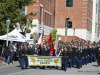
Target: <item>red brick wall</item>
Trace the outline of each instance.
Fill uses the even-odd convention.
[[[72,40],[75,41],[73,40],[82,41],[84,40],[76,36],[67,36],[66,41],[67,41],[71,42]],[[65,42],[65,36],[61,36],[61,40]]]
[[[65,26],[65,20],[66,18],[70,18],[71,19],[68,21],[72,21],[72,28],[83,29],[87,29],[87,18],[88,16],[91,20],[92,16],[92,13],[86,14],[89,12],[88,7],[88,1],[84,0],[85,1],[81,0],[73,0],[73,7],[66,7],[66,0],[56,0],[56,10],[55,23],[55,27],[58,28],[64,28]],[[92,7],[92,2],[91,5]]]
[[[75,41],[73,40],[82,41],[84,40],[76,36],[67,36],[66,41],[67,41],[71,42],[72,40]],[[65,36],[60,36],[62,41],[66,42],[65,41]],[[49,38],[49,36],[45,35],[44,38],[46,40],[50,39]]]
[[[32,13],[30,12],[37,13],[37,15],[31,18],[38,19],[40,23],[40,16],[41,18],[40,13],[40,4],[44,5],[43,6],[43,14],[42,17],[43,15],[42,21],[45,22],[45,14],[44,10],[46,10],[46,11],[51,13],[52,14],[51,17],[51,23],[50,20],[50,16],[47,12],[48,17],[47,18],[48,24],[49,22],[48,26],[54,27],[54,20],[55,22],[54,16],[55,2],[55,0],[48,0],[50,1],[46,0],[32,0],[37,2],[33,5],[29,6],[27,6],[27,14]],[[50,24],[51,24],[51,25],[50,26]]]
[[[38,19],[39,17],[39,0],[32,0],[37,2],[33,5],[29,6],[27,6],[27,12],[25,13],[30,14],[31,12],[35,14],[36,12],[37,14],[37,15],[31,18],[33,18]]]
[[[39,0],[41,5],[42,4],[43,5],[43,10],[45,10],[51,13],[52,15],[51,15],[51,23],[50,23],[50,14],[46,13],[47,19],[46,19],[46,25],[50,26],[50,27],[54,27],[54,10],[55,10],[55,0],[51,0],[51,3],[50,0]],[[45,12],[43,11],[43,22],[45,22]],[[47,23],[48,22],[48,23]],[[50,25],[51,24],[51,25]]]

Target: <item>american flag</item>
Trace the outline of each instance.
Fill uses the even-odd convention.
[[[44,40],[44,31],[43,29],[41,41],[41,45],[43,46]]]

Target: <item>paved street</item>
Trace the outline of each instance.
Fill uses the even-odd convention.
[[[65,72],[61,70],[51,69],[48,68],[43,70],[43,69],[36,68],[38,69],[36,69],[28,67],[28,69],[26,70],[21,70],[19,66],[18,68],[19,64],[18,62],[13,63],[15,64],[11,64],[7,66],[8,65],[4,65],[0,66],[0,75],[67,75],[65,74],[70,75],[100,75],[100,66],[98,67],[97,68],[97,63],[95,62],[94,64],[94,62],[87,65],[84,65],[81,69],[73,68],[70,69],[69,67],[68,70]]]

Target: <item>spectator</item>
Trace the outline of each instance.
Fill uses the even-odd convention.
[[[11,59],[15,60],[13,62],[15,61],[17,54],[17,43],[15,42],[13,46],[14,50],[13,54],[14,54],[13,58]]]
[[[7,63],[7,66],[9,64],[11,52],[9,48],[10,47],[6,47],[3,53],[4,55],[4,62],[2,63]]]

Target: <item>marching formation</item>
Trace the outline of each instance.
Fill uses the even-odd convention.
[[[89,44],[91,43],[81,41],[81,42],[74,41],[72,42],[68,42],[64,43],[63,41],[59,41],[58,44],[58,48],[57,50],[49,48],[51,47],[47,45],[49,44],[46,42],[41,46],[42,45],[37,45],[37,46],[30,44],[32,45],[25,44],[27,45],[23,44],[25,45],[19,45],[21,46],[17,48],[17,44],[15,42],[14,45],[15,46],[9,45],[9,50],[5,50],[9,52],[4,52],[4,62],[6,62],[6,57],[7,59],[7,64],[9,64],[9,62],[14,60],[14,56],[16,53],[16,58],[17,56],[20,64],[20,67],[23,69],[27,69],[28,63],[27,55],[31,55],[44,56],[57,56],[61,57],[62,61],[62,65],[61,69],[65,71],[66,71],[68,66],[70,68],[75,67],[80,69],[80,67],[81,69],[83,65],[88,65],[86,64],[91,63],[97,61],[98,66],[100,66],[100,44],[98,43],[93,43]],[[53,68],[53,66],[48,66],[51,68]],[[45,68],[45,66],[41,67],[44,68]],[[5,54],[8,53],[8,55]],[[37,67],[36,65],[35,67]],[[58,66],[57,68],[59,68]]]
[[[82,69],[82,65],[87,65],[89,63],[95,62],[97,60],[99,66],[100,64],[99,65],[100,58],[99,60],[100,56],[99,57],[100,53],[100,47],[99,49],[100,45],[98,44],[93,45],[95,44],[90,44],[84,43],[82,46],[82,43],[77,43],[76,45],[71,43],[71,44],[66,43],[68,44],[62,47],[64,48],[59,48],[58,52],[59,50],[58,54],[60,51],[60,55],[62,58],[62,68],[65,72],[67,69],[67,65],[69,64],[70,69],[71,67],[75,67],[76,64],[76,67],[80,69],[81,67]]]

